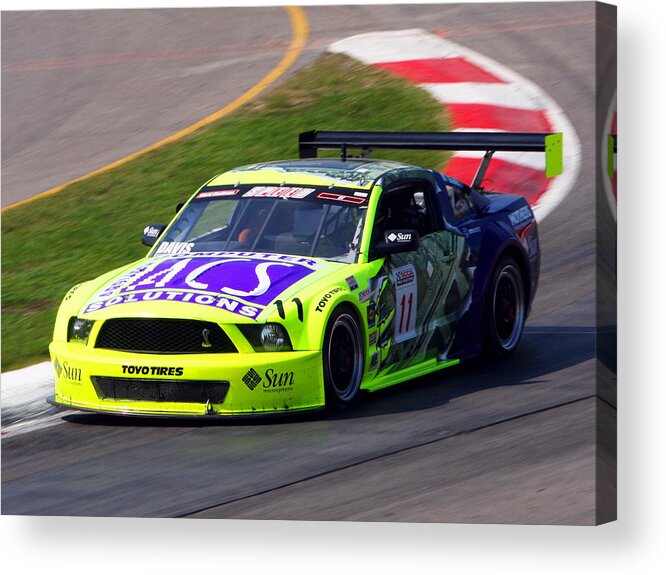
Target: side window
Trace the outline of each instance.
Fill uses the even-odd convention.
[[[460,188],[448,183],[445,186],[455,219],[457,220],[465,217],[471,213],[473,206],[470,197]]]
[[[389,191],[383,194],[378,207],[373,234],[373,244],[382,240],[386,230],[393,229],[413,229],[418,231],[420,238],[436,231],[435,218],[431,204],[430,196],[427,191],[422,185],[411,185]]]

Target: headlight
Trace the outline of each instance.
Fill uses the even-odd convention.
[[[237,326],[248,340],[256,352],[292,351],[292,348],[288,333],[282,325],[275,323],[268,323],[261,325],[254,325],[242,324]]]
[[[280,324],[266,324],[262,329],[260,335],[261,342],[264,348],[268,351],[280,351],[286,347],[291,348],[286,330]]]
[[[69,322],[68,329],[68,334],[67,341],[78,343],[85,345],[87,344],[92,328],[94,324],[94,320],[88,320],[75,317],[71,317]]]

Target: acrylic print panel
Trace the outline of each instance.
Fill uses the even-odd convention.
[[[615,520],[616,150],[615,7],[592,2],[267,7],[2,13],[3,114],[2,513],[10,515],[45,515],[593,525]],[[445,140],[420,135],[439,151],[385,150],[377,143],[352,146],[351,135],[323,160],[299,164],[299,134],[313,130],[439,132]],[[208,182],[211,189],[184,206],[165,236],[178,254],[140,245],[140,232],[172,220],[175,208]],[[235,201],[220,223],[206,211],[209,205]],[[469,190],[486,151],[494,152],[474,191]],[[301,152],[322,144],[322,135],[301,136]],[[422,168],[355,157],[374,145],[371,156]],[[272,193],[244,197],[250,184]],[[562,147],[540,135],[562,133]],[[284,160],[269,170],[257,163]],[[504,359],[477,358],[483,350]]]

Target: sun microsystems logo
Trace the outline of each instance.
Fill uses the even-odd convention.
[[[261,376],[252,368],[242,377],[243,381],[251,391],[261,382]]]
[[[56,358],[54,363],[53,366],[55,370],[58,377],[60,377],[63,368],[58,358]]]
[[[398,237],[395,233],[391,233],[391,234],[387,236],[389,237],[387,238],[390,242],[394,242],[397,238]]]

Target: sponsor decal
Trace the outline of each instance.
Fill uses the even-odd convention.
[[[265,371],[263,379],[254,368],[250,368],[250,370],[243,376],[242,380],[252,392],[260,385],[263,392],[268,393],[276,393],[292,391],[294,384],[294,374],[292,371],[280,372],[270,368]]]
[[[415,268],[411,265],[407,265],[393,270],[393,274],[396,293],[396,306],[394,342],[399,343],[416,337],[417,286]]]
[[[164,300],[171,301],[204,305],[215,307],[241,315],[245,317],[256,318],[262,310],[262,308],[244,304],[236,299],[214,295],[198,294],[190,292],[163,290],[151,291],[144,291],[126,295],[126,294],[111,298],[105,301],[97,301],[89,304],[86,308],[86,313],[122,304]]]
[[[521,226],[530,221],[533,217],[532,211],[529,206],[526,205],[513,212],[508,215],[509,219],[513,227],[516,228]]]
[[[275,392],[290,391],[293,389],[294,381],[294,373],[290,371],[286,372],[277,372],[270,368],[265,371],[265,380],[262,385],[264,392]]]
[[[360,292],[359,293],[359,303],[363,303],[367,301],[371,298],[372,294],[372,290],[369,288]]]
[[[288,261],[276,258],[266,259],[243,257],[179,257],[164,259],[156,259],[127,273],[97,294],[85,308],[86,313],[126,303],[152,301],[172,301],[211,306],[254,319],[261,311],[262,307],[268,305],[286,289],[313,272],[307,265],[311,260],[295,263],[299,258],[292,258]]]
[[[337,287],[324,294],[316,306],[315,311],[320,312],[326,307],[327,303],[331,298],[334,294],[339,292],[344,291],[342,287]]]
[[[212,198],[234,196],[239,192],[239,189],[226,189],[214,190],[209,188],[202,191],[196,196],[196,199],[208,199]]]
[[[378,365],[378,361],[379,355],[377,351],[375,351],[371,357],[370,365],[369,365],[368,369],[369,371],[373,371],[377,369]]]
[[[243,381],[250,390],[254,390],[257,385],[261,382],[261,377],[252,367],[242,378]]]
[[[367,308],[367,318],[368,328],[374,327],[376,322],[376,306],[375,302],[371,302]]]
[[[81,368],[71,367],[69,366],[67,360],[62,364],[63,375],[66,380],[72,381],[81,382]]]
[[[126,365],[122,365],[122,374],[139,375],[168,376],[183,376],[184,372],[184,367],[172,367],[150,366]]]
[[[373,332],[369,334],[369,345],[372,346],[376,345],[377,339],[377,331],[373,331]]]
[[[313,188],[289,187],[277,186],[255,186],[243,194],[243,197],[263,197],[284,198],[301,199],[306,197],[316,190]]]
[[[392,232],[386,236],[386,240],[390,243],[408,243],[412,241],[413,235],[412,233],[400,232]]]
[[[156,255],[177,255],[181,254],[188,253],[193,249],[194,243],[182,242],[162,242],[159,246]]]
[[[368,194],[364,192],[354,192],[354,196],[362,197],[363,198],[367,198],[368,196]]]
[[[60,361],[57,357],[54,362],[53,366],[58,378],[62,378],[68,381],[73,382],[81,382],[81,368],[70,366],[67,361],[60,362]]]
[[[232,251],[203,251],[195,253],[197,257],[207,257],[223,259],[236,258],[243,258],[264,261],[278,261],[298,264],[307,266],[316,269],[322,267],[322,264],[316,260],[305,257],[299,256],[269,253],[254,252],[242,251],[244,252]],[[142,268],[156,265],[155,261],[151,260],[133,271],[138,272],[143,270]],[[190,257],[186,255],[182,257]]]
[[[358,289],[358,284],[354,276],[353,275],[346,278],[345,279],[345,280],[348,285],[350,290],[353,291],[357,289]]]
[[[394,276],[395,283],[397,287],[408,285],[415,282],[415,268],[410,265],[398,269],[393,272]]]
[[[159,235],[161,230],[157,227],[152,226],[148,225],[150,226],[145,227],[143,231],[143,233],[146,237],[153,238],[157,238]]]
[[[366,201],[366,197],[360,197],[352,196],[344,194],[329,192],[322,192],[317,195],[318,200],[319,199],[337,201],[354,204],[362,204]]]

